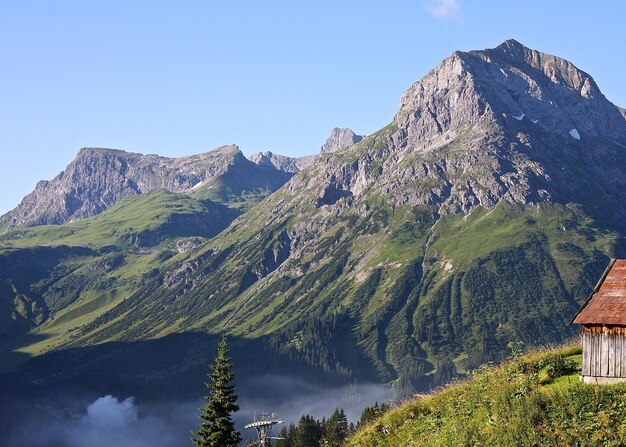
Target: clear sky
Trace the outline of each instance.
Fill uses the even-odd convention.
[[[508,38],[515,38],[527,46],[564,57],[592,75],[606,96],[614,103],[626,107],[626,33],[626,1],[506,0],[284,0],[162,1],[156,0],[88,1],[0,0],[0,214],[12,208],[42,179],[51,179],[73,160],[80,147],[93,146],[178,157],[207,151],[224,144],[237,144],[246,155],[266,149],[287,155],[315,154],[333,127],[349,127],[358,133],[371,133],[391,122],[402,92],[455,50],[492,48]]]

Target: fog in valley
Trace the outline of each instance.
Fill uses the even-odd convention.
[[[54,397],[45,397],[33,402],[11,402],[5,415],[0,438],[0,445],[11,447],[108,447],[116,445],[130,447],[169,447],[190,445],[190,431],[198,427],[198,410],[206,402],[200,397],[193,401],[146,402],[136,399],[132,396],[117,396],[104,394],[94,399],[81,396],[58,395]],[[339,387],[321,387],[296,379],[277,376],[264,376],[244,384],[242,392],[237,388],[240,411],[234,415],[238,430],[242,433],[244,441],[252,439],[256,433],[243,429],[244,425],[252,421],[255,412],[275,412],[287,425],[291,422],[297,423],[301,415],[308,414],[320,419],[329,416],[336,407],[344,408],[349,421],[356,423],[364,407],[387,401],[391,393],[388,386],[369,384],[356,384]],[[257,390],[252,393],[244,390]]]

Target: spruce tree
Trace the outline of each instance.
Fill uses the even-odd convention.
[[[348,433],[348,424],[344,409],[336,409],[327,421],[323,429],[324,434],[323,439],[327,447],[339,447],[347,437]]]
[[[196,447],[236,447],[243,437],[235,429],[231,414],[238,411],[239,407],[236,403],[237,397],[234,393],[235,386],[231,382],[235,375],[231,372],[232,362],[228,354],[228,345],[224,336],[218,344],[217,355],[214,362],[210,367],[212,371],[206,375],[211,380],[205,384],[209,391],[209,395],[205,397],[207,403],[200,411],[199,418],[201,422],[198,431],[192,431],[193,435],[192,440]]]
[[[389,404],[382,403],[380,408],[377,401],[373,407],[366,407],[363,411],[360,419],[357,426],[360,427],[374,420],[379,417],[383,414],[390,409]]]
[[[295,447],[319,447],[320,443],[321,435],[320,422],[309,415],[303,415],[300,419],[297,428],[294,444]]]
[[[291,437],[287,428],[283,426],[278,436],[280,439],[276,440],[275,447],[292,447]],[[291,427],[289,428],[293,427],[293,423]]]

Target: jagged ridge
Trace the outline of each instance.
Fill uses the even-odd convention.
[[[9,229],[26,226],[66,223],[99,214],[127,196],[145,193],[161,189],[177,193],[200,194],[208,189],[223,189],[235,191],[209,191],[209,197],[228,204],[233,195],[238,198],[244,193],[257,195],[256,202],[281,186],[291,175],[277,170],[272,166],[259,166],[247,160],[235,145],[222,147],[206,153],[180,158],[172,158],[134,153],[111,149],[93,148],[82,148],[76,158],[67,168],[51,181],[40,181],[33,192],[26,196],[18,207],[1,217],[0,222]]]

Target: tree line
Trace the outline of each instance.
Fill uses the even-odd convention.
[[[201,408],[198,416],[201,421],[197,430],[193,431],[191,440],[196,447],[237,447],[242,440],[241,434],[236,430],[231,415],[238,411],[239,407],[236,403],[235,386],[232,382],[235,377],[231,370],[233,365],[228,353],[228,346],[226,338],[222,338],[218,345],[217,355],[214,362],[210,367],[212,371],[207,374],[209,381],[205,384],[208,390],[205,407]],[[348,436],[356,431],[358,427],[375,419],[389,409],[389,405],[385,404],[380,405],[376,402],[374,406],[365,408],[357,424],[348,422],[345,412],[342,408],[336,408],[328,418],[324,418],[320,421],[309,415],[303,415],[297,424],[291,423],[287,428],[283,426],[274,447],[340,447]]]
[[[287,427],[283,427],[280,432],[279,438],[283,438],[276,441],[275,447],[340,447],[348,436],[354,433],[361,425],[366,424],[380,416],[389,409],[389,405],[384,403],[380,405],[376,402],[374,406],[365,408],[362,413],[360,418],[356,426],[353,422],[348,423],[345,412],[342,408],[336,408],[329,417],[319,420],[309,415],[303,415],[297,424],[292,423]]]

